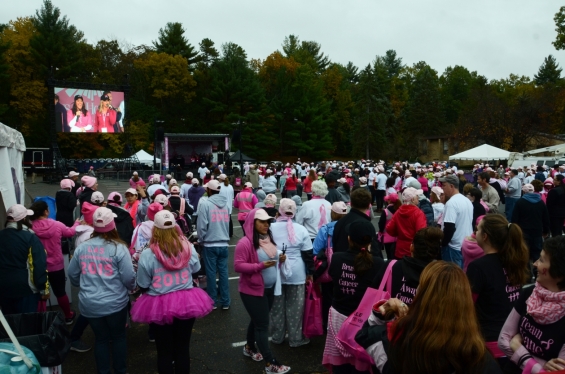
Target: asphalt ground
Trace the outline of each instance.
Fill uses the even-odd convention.
[[[245,343],[246,331],[250,319],[244,308],[237,290],[239,274],[233,270],[233,254],[237,243],[243,234],[237,219],[237,212],[235,208],[231,215],[234,226],[234,234],[229,243],[230,257],[228,261],[229,281],[231,301],[230,309],[226,311],[219,309],[196,321],[191,338],[191,372],[196,374],[221,373],[243,374],[264,372],[264,362],[255,362],[241,354]],[[310,344],[296,348],[290,348],[287,341],[280,345],[271,344],[271,348],[278,361],[293,368],[289,373],[327,373],[321,364],[325,341],[325,336],[311,338]],[[150,374],[157,373],[157,355],[154,343],[148,342],[147,325],[133,323],[127,332],[128,374]],[[85,353],[69,352],[62,367],[63,373],[78,373],[85,374],[96,373],[94,354],[92,350]],[[29,177],[26,184],[26,206],[30,206],[32,197],[43,196],[54,196],[59,189],[59,185],[40,182],[32,185]],[[99,181],[99,190],[106,198],[110,192],[117,191],[123,194],[129,186],[128,182]],[[89,326],[82,337],[83,341],[89,345],[94,346],[94,335]],[[78,288],[72,287],[72,309],[78,312]],[[377,226],[378,218],[374,218],[372,223]],[[55,306],[53,310],[59,309]]]

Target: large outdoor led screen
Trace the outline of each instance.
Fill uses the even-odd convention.
[[[55,104],[56,126],[57,132],[84,133],[120,133],[124,132],[123,121],[125,113],[124,96],[124,92],[114,91],[86,90],[82,89],[55,87],[54,106]]]

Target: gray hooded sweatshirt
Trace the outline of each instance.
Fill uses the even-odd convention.
[[[224,247],[228,246],[229,240],[229,224],[230,218],[229,210],[227,206],[227,198],[219,194],[215,194],[205,200],[201,200],[198,209],[197,231],[199,243],[204,246],[213,247]]]
[[[129,301],[128,292],[134,289],[136,280],[131,258],[128,248],[124,245],[119,243],[106,241],[99,236],[86,241],[77,247],[68,269],[68,275],[71,282],[75,287],[80,287],[79,296],[79,305],[81,314],[88,318],[99,318],[115,313],[126,307]]]

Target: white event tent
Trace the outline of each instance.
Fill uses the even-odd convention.
[[[485,161],[492,160],[507,160],[511,152],[486,144],[484,144],[479,146],[465,151],[451,156],[448,158],[451,160],[481,160]]]
[[[136,153],[136,155],[140,163],[143,164],[152,165],[153,163],[153,155],[148,154],[147,152],[142,149]],[[161,162],[160,158],[156,158],[156,162],[159,163]]]

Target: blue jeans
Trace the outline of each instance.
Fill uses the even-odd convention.
[[[210,247],[204,246],[203,249],[207,280],[207,292],[214,302],[215,305],[230,306],[230,300],[227,263],[228,259],[228,247]],[[218,287],[216,285],[216,273],[218,273],[219,277]],[[217,297],[218,291],[220,294],[220,301]]]
[[[111,345],[113,366],[115,374],[125,374],[127,367],[126,361],[127,355],[126,336],[127,307],[110,315],[97,318],[87,318],[95,335],[95,346],[94,350],[97,369],[97,374],[111,374],[110,361],[111,363],[110,352]]]
[[[505,197],[505,214],[508,221],[511,222],[512,216],[513,211],[516,203],[518,200],[518,198]]]
[[[449,262],[452,262],[456,264],[460,267],[462,268],[463,267],[463,263],[462,252],[459,250],[453,249],[448,246],[442,248],[442,260]]]

